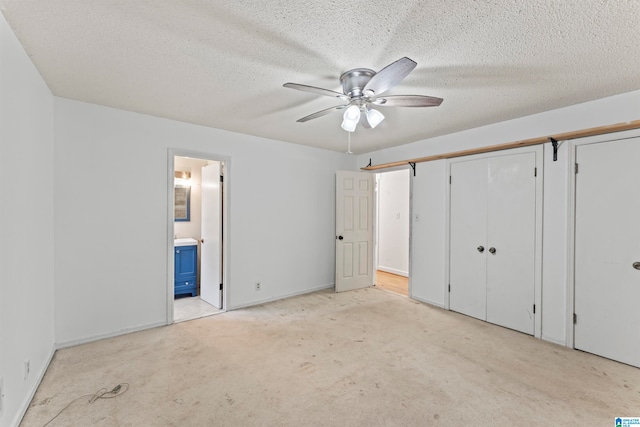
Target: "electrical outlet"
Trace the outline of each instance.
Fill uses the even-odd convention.
[[[25,360],[24,365],[24,380],[26,381],[28,378],[30,371],[30,360]]]
[[[256,291],[257,291],[261,289],[261,284],[260,282],[256,282],[255,287]]]

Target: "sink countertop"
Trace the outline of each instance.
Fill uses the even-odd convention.
[[[196,239],[190,238],[177,238],[179,239],[174,239],[174,247],[181,246],[188,246],[197,245],[198,241]]]

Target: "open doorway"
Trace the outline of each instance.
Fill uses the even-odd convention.
[[[223,312],[225,308],[224,303],[224,247],[223,240],[224,218],[224,161],[185,155],[173,155],[173,205],[170,228],[173,232],[172,259],[173,263],[172,288],[170,293],[172,313],[168,323],[190,320]]]
[[[409,267],[410,199],[410,169],[404,169],[395,171],[380,173],[376,175],[377,202],[376,207],[377,218],[376,231],[376,246],[375,261],[376,273],[375,286],[379,288],[409,297]]]

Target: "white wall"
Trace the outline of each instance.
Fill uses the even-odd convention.
[[[174,234],[179,238],[193,238],[197,240],[201,238],[201,184],[202,166],[206,165],[210,162],[207,160],[198,159],[176,156],[174,167],[175,171],[184,171],[191,172],[190,212],[190,221],[182,221],[174,222]]]
[[[165,323],[167,304],[167,171],[169,147],[230,157],[226,176],[230,210],[228,239],[230,243],[228,282],[229,309],[325,287],[334,284],[335,220],[335,171],[341,169],[355,169],[354,156],[219,130],[78,102],[55,98],[55,161],[56,301],[56,338],[58,343],[67,344]],[[253,287],[258,280],[263,286],[259,292]]]
[[[446,172],[446,165],[444,160],[416,164],[416,175],[411,174],[412,184],[412,192],[411,257],[411,271],[410,278],[412,298],[435,305],[443,307],[445,299],[444,285],[445,281],[445,249],[444,245],[446,234],[446,187],[444,183]]]
[[[409,169],[387,172],[379,174],[378,201],[378,269],[399,275],[408,276],[409,264],[409,206],[410,186]]]
[[[53,96],[4,19],[0,14],[0,192],[1,196],[0,215],[0,376],[4,383],[4,409],[0,415],[0,426],[10,426],[18,424],[53,353],[54,347],[54,306],[53,258],[54,250],[53,217]],[[24,380],[24,363],[30,360],[30,375]]]
[[[640,118],[640,90],[624,94],[452,134],[365,154],[358,156],[357,164],[366,164],[370,157],[374,165],[384,163],[484,146],[510,142],[558,133],[636,120]],[[545,144],[544,150],[543,274],[542,279],[542,338],[554,342],[563,344],[567,343],[566,322],[568,315],[566,307],[567,295],[568,182],[571,169],[566,144],[560,146],[557,163],[552,161],[552,152],[550,144]],[[446,173],[446,160],[417,164],[417,176],[413,178],[412,259],[412,291],[416,298],[441,306],[445,303],[444,282],[446,240],[446,189],[448,177]]]

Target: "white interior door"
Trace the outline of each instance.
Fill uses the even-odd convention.
[[[335,286],[336,292],[346,291],[373,286],[373,188],[375,175],[370,173],[338,171],[336,175],[336,282]]]
[[[487,211],[487,158],[451,163],[450,220],[450,286],[449,305],[450,309],[479,319],[486,320],[486,295]]]
[[[576,158],[579,168],[576,178],[575,257],[575,310],[577,321],[574,327],[574,347],[579,349],[640,367],[640,323],[638,319],[638,307],[640,300],[640,266],[634,264],[640,261],[640,198],[637,193],[640,180],[640,169],[637,162],[640,157],[640,138],[631,139],[576,146]]]
[[[222,194],[221,190],[220,167],[220,162],[214,162],[202,168],[202,212],[201,235],[202,239],[201,248],[201,281],[200,285],[201,299],[218,308],[222,308],[222,287],[221,226],[221,198]]]
[[[536,163],[535,152],[526,153],[488,158],[487,227],[487,294],[486,298],[487,310],[487,321],[529,334],[534,334],[534,317],[533,308],[535,296],[536,179],[534,171]]]

